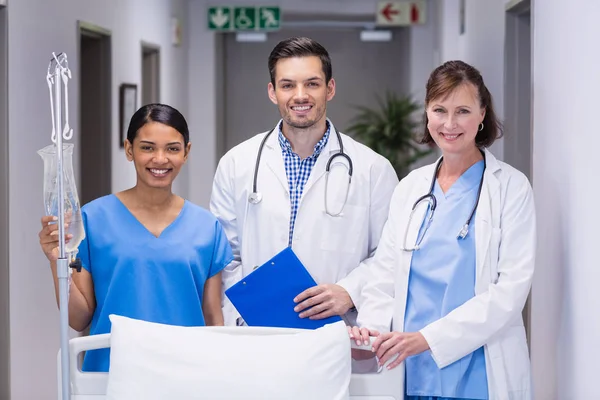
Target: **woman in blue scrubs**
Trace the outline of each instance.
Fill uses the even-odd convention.
[[[142,107],[132,116],[124,145],[127,159],[133,163],[137,177],[136,185],[130,189],[96,199],[82,207],[82,216],[86,237],[80,244],[78,253],[83,266],[81,272],[73,272],[69,298],[69,324],[74,329],[80,332],[89,326],[91,335],[110,332],[109,314],[115,314],[160,323],[184,326],[223,325],[221,306],[221,271],[233,258],[230,246],[218,221],[206,210],[171,192],[173,182],[188,158],[191,146],[186,120],[176,109],[162,104],[151,104]],[[57,224],[50,224],[53,216],[42,218],[40,241],[43,250],[50,262],[58,300],[58,285],[56,269],[58,255]],[[109,371],[109,349],[87,351],[82,368],[87,371]]]
[[[389,368],[405,367],[404,393],[407,400],[478,399],[531,399],[530,368],[522,312],[530,287],[534,269],[536,240],[534,203],[530,183],[522,173],[495,158],[487,149],[502,133],[495,114],[491,96],[479,72],[462,61],[450,61],[434,70],[427,82],[424,143],[436,143],[443,156],[434,164],[415,170],[400,182],[393,196],[388,219],[371,268],[371,275],[363,287],[357,327],[350,329],[350,336],[360,342],[376,335],[373,350],[381,366]]]

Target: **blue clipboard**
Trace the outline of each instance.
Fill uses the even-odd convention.
[[[305,290],[316,285],[315,281],[306,269],[290,247],[288,247],[224,292],[249,326],[309,329],[314,329],[343,320],[339,316],[335,316],[319,320],[312,320],[308,318],[300,318],[298,313],[293,310],[296,305],[293,300],[296,296]]]

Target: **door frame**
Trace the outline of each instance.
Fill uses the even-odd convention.
[[[525,45],[521,39],[524,31],[521,22],[524,15],[532,13],[533,0],[512,0],[505,7],[505,54],[504,58],[505,76],[504,86],[505,92],[504,100],[505,114],[505,127],[520,132],[524,125],[522,109],[529,107],[528,135],[529,159],[527,170],[523,171],[529,179],[532,185],[534,184],[533,169],[533,119],[532,114],[533,104],[533,22],[530,18],[529,29],[529,45]],[[522,313],[528,343],[530,349],[531,325],[531,290]],[[523,55],[527,55],[529,64],[529,72],[524,74],[520,67]],[[523,104],[519,99],[523,98],[523,93],[527,93],[529,98],[529,104]],[[516,148],[507,149],[505,139],[504,158]],[[517,145],[521,144],[516,141]]]
[[[144,55],[148,52],[155,52],[157,55],[157,66],[156,75],[157,79],[156,96],[155,102],[161,102],[161,46],[157,44],[141,40],[141,73],[140,98],[143,106],[144,102]]]
[[[114,139],[113,136],[113,121],[112,102],[113,96],[112,67],[112,31],[97,25],[84,21],[78,20],[76,30],[76,46],[77,60],[81,61],[81,38],[84,34],[89,36],[101,38],[108,38],[110,41],[110,45],[107,62],[109,68],[105,68],[107,75],[106,79],[108,83],[103,89],[107,92],[101,94],[105,100],[101,103],[104,110],[100,111],[107,116],[107,126],[104,130],[108,133],[103,139],[102,147],[106,148],[108,153],[104,159],[108,164],[102,185],[107,185],[110,193],[112,190],[112,155]],[[81,81],[78,82],[78,100],[77,104],[78,126],[78,132],[82,133],[81,104]],[[82,168],[81,167],[81,152],[80,154],[80,167],[75,171],[76,175],[81,177]],[[82,187],[80,177],[78,187],[80,191]],[[81,79],[80,72],[77,79]],[[78,139],[81,140],[81,135]]]
[[[529,164],[526,171],[522,171],[532,181],[532,145],[533,119],[531,115],[531,107],[533,100],[533,90],[532,45],[532,26],[530,22],[529,37],[529,46],[525,45],[521,39],[523,32],[521,20],[524,15],[531,12],[531,0],[512,0],[506,7],[505,32],[505,54],[504,58],[505,76],[504,86],[505,90],[504,102],[505,110],[505,125],[514,130],[518,130],[523,127],[522,116],[523,105],[519,100],[524,92],[528,94],[530,102],[524,106],[529,106],[529,122],[528,126],[529,134]],[[529,56],[529,72],[524,75],[520,66],[523,55]],[[504,153],[506,159],[506,146]]]
[[[227,64],[225,59],[226,47],[225,33],[216,33],[215,38],[215,78],[214,93],[216,108],[215,128],[216,134],[215,150],[216,154],[214,168],[218,168],[218,163],[221,158],[227,151],[226,145],[227,143],[227,135],[226,104],[226,98],[227,82],[225,78],[227,75]]]
[[[0,0],[0,57],[0,189],[0,398],[10,398],[10,285],[9,278],[10,274],[9,257],[9,220],[10,216],[9,209],[9,164],[8,109],[8,10],[6,6],[6,0]]]

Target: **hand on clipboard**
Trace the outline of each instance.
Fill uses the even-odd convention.
[[[331,323],[342,321],[338,315],[320,319],[301,318],[294,308],[298,305],[293,301],[299,294],[317,285],[314,280],[289,246],[224,292],[237,310],[247,325],[252,326],[309,329],[315,329]]]
[[[344,288],[336,284],[323,284],[309,288],[300,294],[293,300],[297,305],[294,310],[299,313],[300,318],[321,319],[330,317],[336,315],[342,315],[348,312],[354,305],[350,296]]]

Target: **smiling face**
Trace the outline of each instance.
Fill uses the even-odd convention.
[[[479,127],[485,116],[485,109],[481,107],[477,89],[472,83],[464,83],[457,87],[447,97],[430,100],[426,110],[428,121],[427,127],[432,138],[444,154],[452,154],[459,155],[471,153],[476,146],[475,140]]]
[[[124,143],[127,159],[134,162],[137,174],[138,183],[153,188],[169,188],[187,159],[191,146],[191,142],[185,147],[183,135],[175,129],[165,124],[154,122],[149,122],[142,126],[138,131],[132,144],[128,140]]]
[[[276,65],[275,72],[275,87],[271,82],[268,86],[269,97],[273,103],[277,105],[285,124],[291,127],[303,129],[311,127],[325,119],[326,109],[326,103],[335,96],[335,82],[332,78],[327,84],[320,59],[316,55],[307,57],[292,57],[279,60]]]

